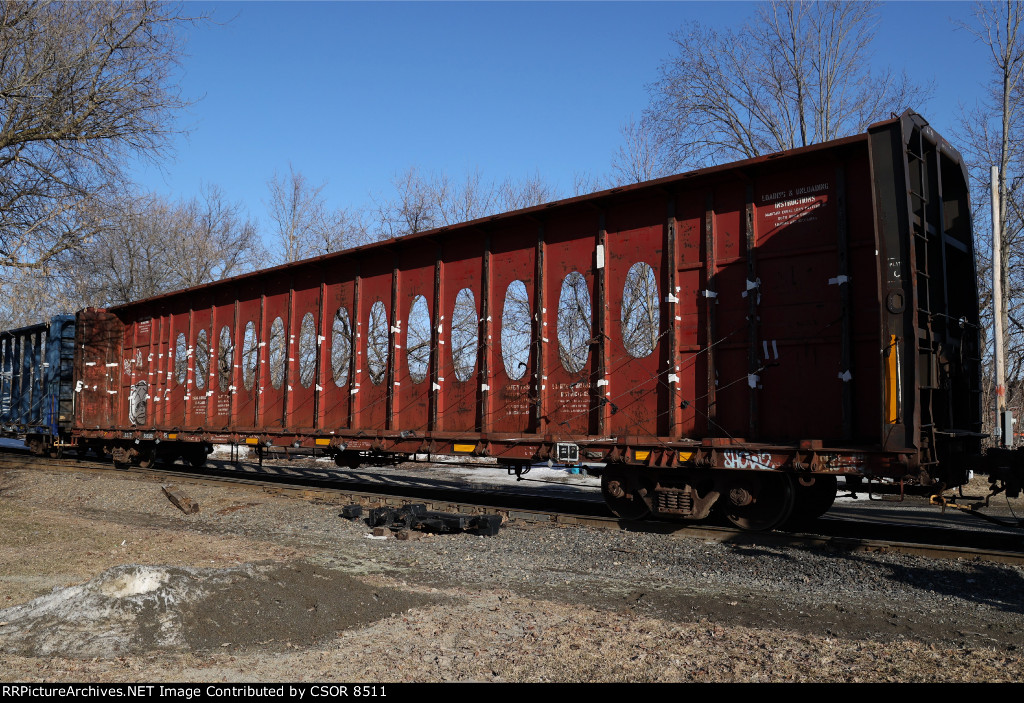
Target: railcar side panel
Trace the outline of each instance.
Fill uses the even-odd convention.
[[[706,217],[709,192],[694,187],[670,201],[675,215],[672,221],[676,264],[676,292],[668,291],[676,296],[675,315],[671,315],[671,307],[667,306],[663,319],[667,330],[674,325],[677,346],[667,380],[671,384],[673,374],[677,379],[677,391],[670,409],[678,419],[674,435],[689,437],[709,436],[710,407],[712,403],[713,377],[710,372],[710,351],[707,340],[713,336],[710,327],[713,317],[715,300],[711,295],[708,273],[713,264],[706,234],[710,220]]]
[[[484,236],[479,231],[469,231],[449,238],[445,243],[442,259],[439,322],[437,397],[438,431],[472,433],[479,430],[481,380],[480,307],[482,291],[482,258],[484,250]]]
[[[760,402],[758,418],[763,436],[793,441],[808,438],[841,439],[841,392],[843,382],[838,351],[841,343],[838,236],[841,213],[836,201],[841,195],[835,176],[836,164],[831,161],[774,173],[770,180],[761,180],[752,188],[756,245],[755,277],[747,292],[759,319],[750,354]],[[796,416],[802,419],[797,425],[791,421]]]
[[[152,355],[154,336],[152,317],[145,316],[126,326],[121,356],[119,362],[120,387],[116,398],[121,426],[148,426],[153,423],[147,412],[152,378]]]
[[[393,360],[392,348],[393,300],[392,290],[394,254],[387,250],[380,250],[364,258],[360,264],[358,312],[355,316],[355,347],[357,360],[354,377],[355,410],[353,427],[372,437],[388,428],[387,419],[389,396],[388,382],[389,366]]]
[[[191,384],[189,341],[192,337],[191,326],[191,317],[188,299],[174,301],[175,305],[170,310],[168,316],[168,364],[166,377],[168,386],[165,392],[165,426],[179,430],[184,428],[187,398],[190,392]]]
[[[291,273],[283,272],[267,279],[264,284],[263,295],[263,315],[260,348],[260,369],[257,393],[259,401],[257,424],[261,429],[279,431],[285,428],[285,403],[288,381],[288,359],[293,350],[289,344],[291,301]]]
[[[325,359],[321,364],[325,367],[326,379],[322,384],[325,389],[321,397],[323,428],[328,433],[351,427],[351,416],[354,394],[354,370],[356,362],[354,339],[356,302],[355,298],[357,270],[357,264],[349,260],[326,266],[324,286],[324,329],[322,333],[326,340],[323,352]]]
[[[209,339],[210,359],[207,387],[208,391],[206,428],[219,433],[230,427],[234,394],[235,339],[236,329],[236,306],[237,290],[231,288],[216,293]]]
[[[212,318],[213,312],[210,299],[206,296],[199,296],[191,315],[188,355],[188,392],[186,396],[186,428],[198,430],[206,426],[210,395],[211,340]]]
[[[75,342],[77,353],[75,359],[76,426],[91,429],[108,429],[116,426],[115,393],[120,384],[116,367],[108,367],[108,363],[117,363],[124,333],[125,326],[117,316],[101,310],[88,309],[78,313],[75,332]]]
[[[319,268],[314,268],[304,280],[293,280],[293,285],[288,344],[288,370],[286,388],[288,400],[287,427],[294,432],[312,432],[316,426],[316,412],[317,392],[320,382],[316,374],[320,356],[318,336],[320,313],[320,283],[322,276]]]
[[[601,369],[594,331],[594,316],[596,247],[600,226],[598,213],[592,210],[588,212],[554,215],[545,224],[544,280],[547,295],[540,311],[544,374],[540,377],[542,405],[548,431],[569,437],[580,437],[600,432],[597,419],[599,403],[595,402],[594,393]]]
[[[233,337],[236,353],[232,366],[234,391],[233,400],[233,411],[231,427],[243,432],[251,432],[256,429],[260,387],[265,364],[261,364],[262,303],[261,288],[257,283],[248,283],[237,286],[237,324]]]
[[[526,222],[516,227],[499,227],[491,235],[490,281],[491,301],[489,312],[491,324],[490,348],[494,350],[489,377],[485,382],[489,387],[489,406],[487,410],[490,431],[518,436],[536,433],[534,400],[538,383],[535,374],[537,326],[534,315],[536,256],[539,228],[535,223]]]
[[[869,163],[867,159],[857,158],[846,161],[845,175],[847,198],[846,208],[849,238],[849,263],[850,281],[844,286],[848,298],[849,314],[852,319],[850,377],[849,384],[852,397],[850,425],[847,438],[858,438],[867,443],[876,443],[882,420],[879,398],[879,382],[882,357],[879,351],[880,344],[877,321],[880,316],[877,275],[877,247],[872,216],[873,211]]]
[[[398,428],[422,437],[429,429],[432,382],[429,363],[432,347],[431,330],[437,319],[434,309],[434,278],[437,247],[431,243],[420,243],[401,250],[397,258],[396,336],[392,386],[393,408],[390,426]]]
[[[713,261],[710,271],[711,287],[715,320],[714,335],[708,342],[713,363],[713,378],[709,381],[714,390],[709,410],[714,423],[713,436],[724,435],[735,438],[748,438],[751,428],[749,354],[748,330],[749,304],[744,294],[747,290],[747,263],[743,212],[745,204],[745,193],[731,182],[715,183],[711,198]]]
[[[675,331],[675,320],[665,319],[670,302],[677,297],[677,292],[669,284],[666,238],[667,203],[663,194],[608,209],[603,261],[599,261],[598,273],[603,276],[606,285],[604,311],[607,323],[604,335],[607,356],[602,380],[609,382],[595,389],[608,433],[612,435],[642,436],[652,438],[670,435],[669,389],[671,384],[669,364],[670,335]]]

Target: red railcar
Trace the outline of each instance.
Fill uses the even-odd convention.
[[[604,464],[604,495],[623,517],[653,512],[701,519],[717,501],[735,523],[750,527],[771,527],[796,509],[809,514],[824,512],[834,497],[837,474],[956,486],[964,481],[966,460],[980,453],[981,421],[978,307],[966,173],[960,156],[916,114],[908,113],[853,137],[512,212],[279,267],[118,307],[79,313],[75,433],[80,442],[102,442],[120,461],[151,461],[159,449],[201,462],[210,443],[320,447],[344,463],[419,454],[483,455],[517,467],[548,459]]]

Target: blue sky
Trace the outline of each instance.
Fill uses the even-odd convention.
[[[487,179],[519,178],[536,173],[568,192],[575,173],[600,176],[609,172],[622,121],[647,105],[646,85],[656,78],[658,65],[673,52],[670,32],[695,21],[724,29],[753,13],[753,2],[257,2],[190,3],[184,7],[190,13],[210,11],[217,23],[190,31],[181,82],[184,95],[199,99],[179,121],[190,133],[176,141],[176,156],[161,169],[143,168],[137,172],[142,186],[173,198],[196,196],[202,182],[217,184],[269,230],[265,215],[266,183],[275,171],[286,172],[290,163],[315,183],[327,182],[324,194],[331,206],[360,207],[390,192],[390,179],[411,165],[459,176],[478,167]],[[875,64],[907,71],[914,81],[935,83],[934,98],[919,109],[947,139],[954,136],[958,104],[977,101],[987,70],[985,47],[954,25],[955,20],[971,22],[971,4],[963,2],[888,2],[881,6],[881,23],[875,44]]]

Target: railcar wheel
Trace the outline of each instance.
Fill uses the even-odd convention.
[[[740,529],[751,531],[766,531],[776,528],[786,521],[792,514],[795,502],[795,492],[790,474],[775,472],[753,473],[744,472],[727,478],[726,490],[720,500],[726,519]]]
[[[618,517],[625,520],[637,520],[647,517],[651,511],[651,507],[648,501],[650,490],[643,479],[639,476],[621,471],[606,471],[602,473],[601,489],[602,494],[609,509]]]
[[[793,521],[805,521],[815,519],[825,514],[833,505],[836,497],[837,489],[837,477],[819,475],[811,477],[814,483],[806,486],[800,479],[795,482],[795,503],[792,517]]]
[[[335,454],[333,459],[338,467],[346,467],[352,470],[358,469],[362,462],[360,455],[356,452],[343,451]]]
[[[183,453],[182,457],[189,466],[196,469],[205,467],[207,460],[207,453],[204,447],[201,446],[196,449],[191,449]]]

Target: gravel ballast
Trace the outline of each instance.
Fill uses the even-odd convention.
[[[509,523],[494,537],[413,534],[413,540],[375,539],[364,523],[339,518],[341,505],[245,488],[200,484],[181,484],[201,510],[188,516],[169,503],[158,482],[127,476],[15,470],[0,473],[0,678],[5,681],[565,681],[1020,681],[1024,675],[1024,568],[987,562],[720,543],[683,536]]]

